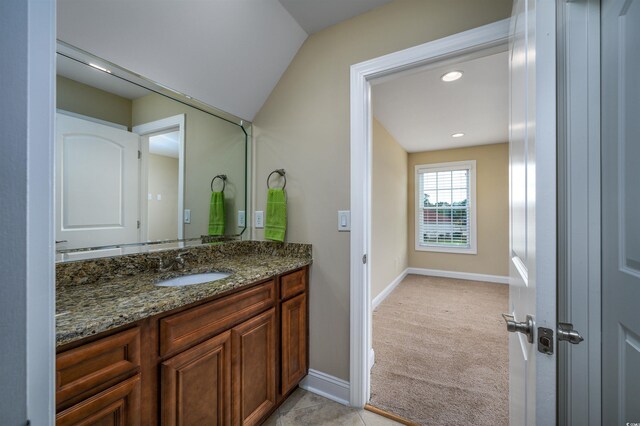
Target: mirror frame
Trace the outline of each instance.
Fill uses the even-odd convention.
[[[245,225],[239,233],[209,238],[213,241],[222,241],[240,239],[247,229],[247,219],[249,209],[248,202],[248,183],[250,178],[249,169],[249,139],[252,134],[252,123],[248,121],[198,100],[192,97],[120,66],[60,40],[57,40],[56,53],[60,55],[106,73],[118,78],[206,113],[239,127],[244,134],[245,152],[244,158],[245,174],[244,191]],[[116,248],[144,246],[173,243],[191,242],[203,239],[204,236],[185,239],[151,241],[143,242],[115,244],[108,245],[56,250],[58,254]]]

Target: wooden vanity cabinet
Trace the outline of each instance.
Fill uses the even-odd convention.
[[[60,426],[85,425],[115,426],[140,424],[140,373],[97,394],[57,414],[56,424]]]
[[[296,386],[308,372],[308,299],[307,294],[308,266],[208,302],[145,319],[124,330],[92,338],[90,343],[71,344],[72,348],[57,355],[57,425],[228,425],[241,426],[257,425],[264,421]]]
[[[308,371],[307,350],[307,300],[306,293],[302,293],[295,297],[282,303],[281,308],[281,382],[282,394],[286,394],[296,386],[306,375]]]
[[[230,424],[231,412],[231,332],[227,331],[177,355],[163,362],[161,368],[161,413],[162,425],[225,425]]]
[[[232,424],[245,426],[257,424],[276,407],[277,399],[276,349],[277,329],[275,307],[270,310],[232,329],[232,344],[233,350],[232,373],[232,393],[233,409]]]

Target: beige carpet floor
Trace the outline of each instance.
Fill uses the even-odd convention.
[[[373,313],[373,346],[375,353],[375,364],[371,373],[371,397],[370,404],[423,425],[488,425],[495,426],[508,424],[508,337],[501,313],[508,310],[508,285],[413,275],[408,275]]]

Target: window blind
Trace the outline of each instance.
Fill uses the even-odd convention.
[[[470,247],[470,170],[466,168],[443,170],[422,170],[418,172],[419,191],[418,196],[419,203],[418,210],[418,240],[420,246],[447,247],[464,249]]]

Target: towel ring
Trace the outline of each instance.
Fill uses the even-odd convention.
[[[227,176],[223,174],[219,175],[216,175],[212,180],[210,185],[211,189],[211,192],[214,192],[213,185],[215,180],[217,179],[221,179],[223,182],[222,192],[224,192],[226,185]]]
[[[286,173],[284,169],[276,169],[269,174],[267,180],[267,185],[268,189],[272,189],[271,188],[269,184],[269,181],[272,175],[276,173],[281,176],[284,180],[284,183],[282,189],[284,190],[286,186],[287,181],[286,180]]]

